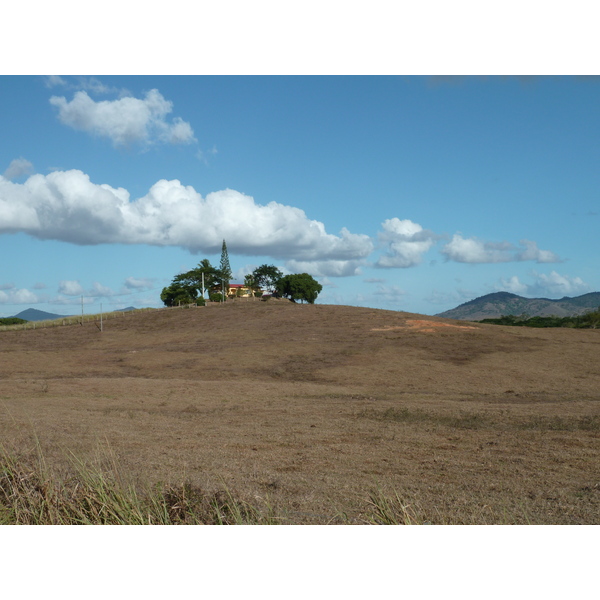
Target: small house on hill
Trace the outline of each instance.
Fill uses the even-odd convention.
[[[229,284],[228,296],[229,298],[238,297],[252,297],[252,290],[248,287],[243,284]]]
[[[251,288],[243,284],[229,284],[229,289],[227,295],[228,298],[249,298],[254,296],[262,294],[262,290],[258,289],[254,289],[254,294]],[[213,293],[221,294],[221,289],[217,287],[212,290],[212,294]]]

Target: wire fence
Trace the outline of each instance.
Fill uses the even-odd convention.
[[[118,310],[107,312],[84,313],[77,315],[62,316],[52,319],[37,321],[26,321],[25,323],[13,324],[0,324],[0,331],[21,330],[30,330],[59,327],[71,325],[82,325],[86,323],[96,323],[99,329],[103,331],[103,325],[105,321],[123,318],[129,315],[150,311],[158,311],[197,308],[202,307],[194,303],[192,304],[182,304],[171,307],[156,307],[136,308],[128,310]],[[227,303],[230,304],[245,303],[249,301],[255,301],[266,300],[267,296],[261,297],[228,298],[226,302],[206,302],[206,306],[223,306]],[[88,311],[92,308],[98,307],[99,305],[83,304]]]
[[[0,331],[21,330],[30,330],[59,327],[73,325],[82,325],[86,323],[96,323],[101,331],[105,321],[125,318],[133,313],[138,314],[141,312],[170,310],[184,308],[196,307],[195,303],[194,305],[184,305],[172,307],[145,308],[122,311],[100,312],[92,314],[74,315],[60,317],[53,319],[38,321],[28,321],[24,323],[5,325],[0,325]]]

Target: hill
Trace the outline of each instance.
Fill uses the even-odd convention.
[[[14,316],[15,318],[19,318],[28,321],[37,321],[52,320],[62,318],[68,315],[61,315],[47,312],[31,308],[25,310]]]
[[[105,322],[102,333],[93,321],[69,326],[0,331],[0,437],[3,447],[39,463],[38,449],[46,465],[66,481],[75,471],[72,452],[108,476],[117,465],[116,479],[144,488],[166,482],[187,493],[230,494],[265,512],[274,511],[278,523],[344,523],[387,522],[381,511],[381,494],[390,500],[383,510],[417,522],[467,524],[600,524],[600,496],[596,474],[600,458],[600,370],[598,366],[600,330],[531,329],[469,323],[400,312],[341,306],[294,304],[290,302],[230,301],[205,307],[124,312]]]
[[[519,316],[525,314],[531,317],[539,316],[543,317],[550,316],[564,317],[571,316],[577,316],[596,309],[600,306],[600,292],[594,292],[573,298],[565,297],[556,300],[543,298],[528,299],[509,292],[495,292],[475,299],[460,305],[453,309],[437,314],[436,316],[445,318],[474,321],[490,318],[498,318],[502,316],[511,315]]]

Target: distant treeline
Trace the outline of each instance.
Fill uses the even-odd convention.
[[[0,318],[0,325],[10,325],[23,324],[27,322],[26,320],[15,317],[12,317],[8,318]]]
[[[553,327],[586,328],[600,328],[600,307],[599,309],[580,316],[557,317],[553,316],[545,317],[538,316],[534,317],[530,317],[526,315],[517,316],[513,315],[506,315],[499,318],[490,318],[479,321],[481,323],[514,326],[520,326],[544,328]]]

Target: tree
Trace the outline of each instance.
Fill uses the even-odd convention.
[[[224,290],[226,296],[229,289],[229,283],[233,277],[229,260],[227,248],[225,240],[223,240],[222,249],[219,272],[218,273],[219,282]]]
[[[247,274],[244,279],[244,284],[250,291],[252,295],[253,298],[255,294],[255,292],[260,287],[257,283],[253,275],[251,274]]]
[[[313,305],[319,293],[322,289],[322,285],[317,282],[313,277],[306,273],[301,274],[295,274],[287,275],[279,279],[276,285],[276,290],[279,295],[289,298],[294,302],[297,300],[305,301]]]
[[[214,267],[213,267],[208,259],[203,259],[195,269],[178,275],[174,278],[174,283],[177,283],[187,287],[192,287],[199,291],[202,291],[202,284],[204,280],[204,289],[209,291],[216,287],[220,284],[220,278],[219,271]]]
[[[197,288],[174,281],[170,286],[163,288],[160,296],[162,301],[166,306],[171,307],[181,304],[189,304],[194,303],[198,295]]]
[[[202,286],[204,281],[204,289],[210,291],[220,283],[219,271],[211,265],[208,259],[203,259],[196,268],[184,273],[179,274],[174,277],[172,283],[167,287],[163,288],[160,298],[166,306],[176,306],[179,304],[189,304],[195,302],[199,295],[202,297]]]
[[[275,289],[278,282],[284,274],[276,267],[272,265],[263,264],[255,269],[252,274],[257,286],[266,290],[271,291]]]

